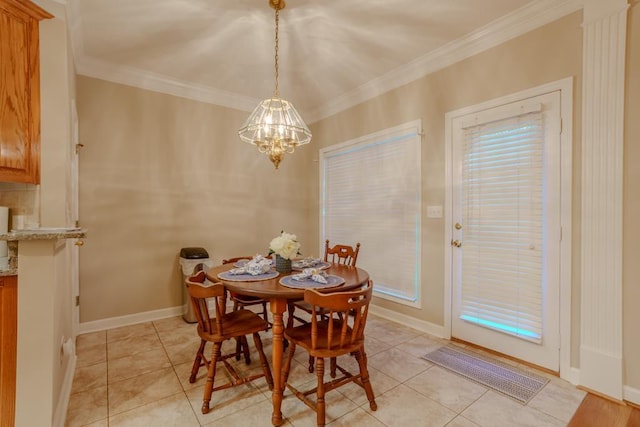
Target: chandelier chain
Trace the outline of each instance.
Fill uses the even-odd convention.
[[[250,115],[238,132],[242,141],[255,145],[260,153],[266,154],[277,170],[284,156],[288,154],[293,154],[296,148],[309,143],[312,136],[309,129],[291,103],[280,98],[279,89],[279,11],[285,7],[285,0],[269,0],[269,4],[275,11],[274,91],[273,97],[262,100]]]
[[[279,8],[275,8],[275,62],[274,60],[275,65],[275,82],[274,97],[279,99],[278,73],[279,75],[278,68],[278,59],[279,59],[278,55],[279,41]]]

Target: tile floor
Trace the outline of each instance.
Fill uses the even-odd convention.
[[[206,372],[202,367],[194,385],[188,382],[191,366],[199,341],[194,325],[187,324],[179,317],[82,335],[77,340],[77,364],[66,421],[66,426],[175,426],[271,426],[271,396],[263,377],[250,384],[214,392],[209,415],[203,415],[200,410]],[[447,371],[419,357],[448,342],[402,325],[371,315],[367,325],[367,350],[370,375],[378,406],[378,411],[370,411],[364,390],[352,383],[327,394],[327,424],[333,427],[348,426],[440,426],[455,427],[492,426],[566,426],[586,394],[566,382],[548,375],[551,380],[540,393],[525,406],[486,388]],[[286,426],[315,426],[315,413],[286,391],[282,407]],[[297,386],[315,383],[315,375],[307,372],[307,353],[298,349],[289,380]],[[243,372],[260,369],[258,358],[252,350],[252,363],[248,367],[242,362],[237,362],[237,369]],[[266,355],[271,356],[271,333],[262,333]],[[338,362],[351,367],[351,358]]]

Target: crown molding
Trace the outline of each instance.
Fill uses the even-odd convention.
[[[130,67],[115,65],[107,62],[86,57],[79,57],[76,61],[76,70],[78,74],[108,81],[180,97],[244,111],[251,112],[261,100],[248,97],[202,85],[195,84],[159,74]]]
[[[308,123],[313,123],[383,94],[467,58],[482,52],[583,8],[584,0],[538,0],[498,19],[465,36],[389,72],[313,110],[300,111]],[[69,24],[76,69],[78,74],[153,91],[250,112],[260,100],[217,89],[180,80],[167,76],[130,67],[118,66],[85,56],[81,36],[81,18],[77,11],[77,0],[53,0],[66,3],[69,15]]]
[[[583,7],[584,0],[539,0],[523,7],[494,21],[463,37],[447,44],[353,90],[305,115],[310,123],[323,119],[411,82],[496,46],[576,11]]]

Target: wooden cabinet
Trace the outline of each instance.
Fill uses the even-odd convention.
[[[28,0],[0,0],[0,182],[13,182],[39,184],[40,180],[40,75],[39,52],[39,21],[53,16]]]
[[[17,276],[0,277],[0,427],[13,426],[15,411],[16,362],[17,332]]]

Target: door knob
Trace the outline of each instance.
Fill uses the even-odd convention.
[[[454,227],[457,229],[455,230],[459,230],[462,229],[462,225],[461,224],[457,222]]]
[[[81,247],[79,246],[83,246],[84,242],[81,240],[77,240],[75,243],[75,245]]]
[[[452,240],[451,245],[455,247],[459,247],[458,248],[462,246],[462,243],[458,240]]]

